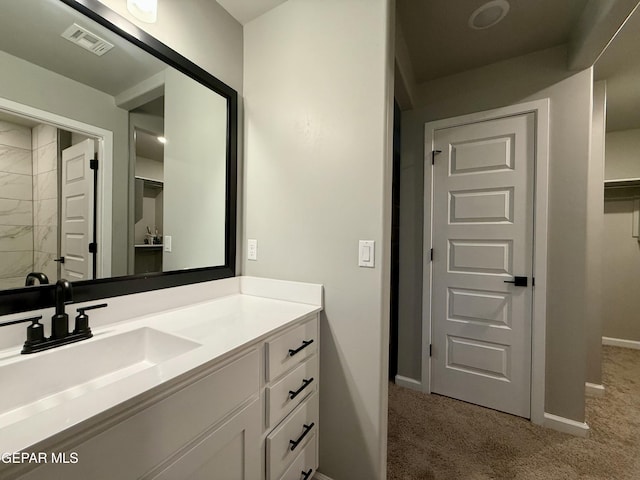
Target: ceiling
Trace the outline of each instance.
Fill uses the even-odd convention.
[[[613,40],[595,65],[595,80],[607,80],[607,131],[613,131],[640,128],[640,9],[637,9]]]
[[[489,0],[397,0],[397,27],[401,31],[414,75],[413,82],[417,85],[432,80],[566,43],[588,0],[509,0],[510,10],[504,19],[495,26],[484,30],[473,30],[468,25],[468,20],[473,11]],[[640,8],[638,8],[618,33],[595,65],[595,80],[607,80],[607,131],[640,128]]]
[[[397,0],[397,19],[408,49],[415,76],[416,83],[420,83],[562,44],[567,42],[572,28],[588,0],[509,0],[510,10],[506,17],[495,26],[484,30],[473,30],[467,25],[470,15],[488,0]]]
[[[281,4],[287,0],[216,0],[220,5],[240,23],[243,25]]]
[[[2,0],[2,14],[0,18],[0,49],[8,53],[114,96],[167,67],[154,57],[85,17],[61,2],[52,0],[25,1],[21,0]],[[115,45],[113,49],[99,57],[59,36],[74,22]]]

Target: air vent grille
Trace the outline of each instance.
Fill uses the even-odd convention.
[[[102,56],[114,47],[114,45],[110,43],[75,23],[64,31],[61,36],[66,39],[99,56]]]

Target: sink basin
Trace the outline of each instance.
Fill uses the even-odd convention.
[[[0,426],[53,407],[67,401],[136,373],[152,367],[200,346],[200,344],[150,328],[144,327],[108,337],[94,339],[23,357],[18,361],[0,367],[0,381],[4,394],[0,396]]]

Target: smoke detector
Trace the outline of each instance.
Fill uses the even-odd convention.
[[[74,43],[98,56],[102,56],[114,47],[114,45],[86,29],[74,23],[74,24],[65,30],[61,35],[64,38]]]
[[[480,30],[490,28],[498,23],[509,13],[510,5],[507,0],[493,0],[484,4],[475,10],[471,15],[468,22],[469,27],[476,30]]]

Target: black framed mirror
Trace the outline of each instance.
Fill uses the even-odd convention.
[[[10,161],[0,166],[0,252],[0,308],[1,315],[49,307],[54,304],[54,282],[61,277],[72,281],[74,303],[231,277],[235,275],[236,249],[238,92],[96,0],[41,0],[37,2],[3,1],[0,28],[0,66],[13,74],[0,82],[0,149]],[[46,272],[51,284],[22,287],[22,278],[31,271]],[[35,32],[30,42],[15,41],[14,28]],[[80,106],[71,106],[71,97],[85,102]],[[2,132],[9,132],[12,141],[3,141]]]

